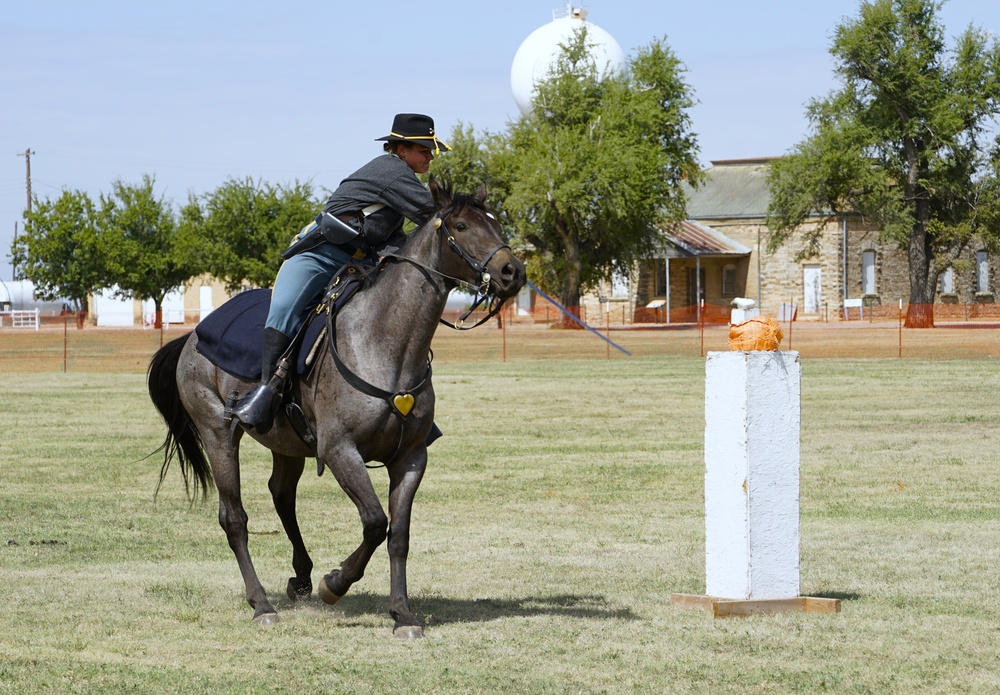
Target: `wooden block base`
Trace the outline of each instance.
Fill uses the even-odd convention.
[[[710,596],[682,594],[671,594],[671,605],[681,608],[711,611],[715,618],[761,615],[788,612],[827,613],[840,613],[842,600],[810,597],[798,597],[783,599],[746,600],[738,599],[728,599]]]

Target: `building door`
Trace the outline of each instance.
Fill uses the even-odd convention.
[[[704,268],[699,269],[692,267],[688,269],[688,307],[698,307],[700,299],[704,299],[705,295],[705,280],[706,276]]]
[[[818,264],[804,265],[804,313],[819,313],[821,308],[822,299],[821,268]]]
[[[876,294],[875,279],[876,281],[875,254],[873,250],[863,251],[862,258],[862,295],[872,295]]]
[[[204,320],[214,309],[212,298],[212,287],[210,286],[204,285],[199,288],[199,320]]]
[[[977,269],[976,276],[976,293],[989,293],[989,275],[988,254],[984,249],[976,252],[976,265]]]

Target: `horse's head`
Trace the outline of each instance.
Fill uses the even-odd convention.
[[[475,195],[455,194],[435,181],[432,176],[429,186],[438,212],[431,223],[436,226],[447,245],[440,260],[442,273],[478,289],[481,294],[490,294],[502,300],[513,296],[526,284],[525,266],[513,253],[502,237],[499,223],[485,205],[486,189],[483,185]]]

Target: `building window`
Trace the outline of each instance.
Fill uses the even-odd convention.
[[[736,277],[737,269],[734,264],[726,264],[722,270],[722,295],[725,297],[735,297],[737,292],[736,287]]]
[[[665,259],[656,259],[654,263],[655,287],[654,292],[654,296],[666,296],[667,292],[667,265],[668,261]]]
[[[876,255],[874,250],[863,251],[862,258],[862,295],[872,295],[876,294],[875,273],[875,259]]]
[[[949,295],[954,294],[954,276],[953,269],[950,265],[940,274],[940,293],[943,295]]]
[[[627,276],[617,272],[612,275],[611,292],[611,297],[618,299],[628,299],[630,296],[630,278]]]
[[[988,254],[984,249],[976,253],[976,288],[977,293],[985,294],[989,293],[989,277]]]

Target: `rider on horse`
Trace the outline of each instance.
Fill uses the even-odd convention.
[[[426,173],[435,156],[451,148],[436,138],[432,118],[419,114],[396,114],[390,135],[376,139],[385,142],[385,152],[343,180],[330,197],[316,223],[304,228],[283,255],[285,259],[275,280],[263,337],[262,376],[260,384],[232,408],[233,419],[263,434],[270,429],[281,400],[284,377],[277,364],[306,318],[309,308],[317,302],[330,279],[341,268],[350,263],[374,264],[381,250],[388,246],[398,246],[402,240],[404,217],[421,226],[433,212],[433,198],[416,176]]]

